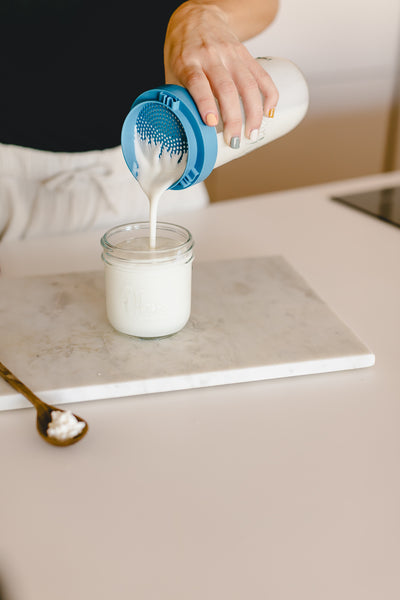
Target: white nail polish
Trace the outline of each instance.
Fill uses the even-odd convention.
[[[250,138],[249,138],[251,142],[256,142],[258,138],[259,134],[259,130],[257,129],[253,129],[250,133]]]

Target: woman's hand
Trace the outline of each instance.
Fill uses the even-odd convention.
[[[251,37],[266,27],[268,14],[276,15],[271,7],[264,20],[258,19],[251,4],[263,5],[263,12],[269,0],[240,0],[213,2],[190,0],[181,4],[172,15],[167,28],[164,51],[166,82],[179,84],[187,88],[196,103],[201,116],[206,125],[215,126],[218,122],[218,103],[224,128],[224,136],[226,143],[235,148],[239,147],[242,124],[241,99],[245,114],[245,135],[252,140],[257,138],[263,115],[272,116],[278,100],[278,93],[271,78],[251,55],[241,41],[239,35]],[[276,7],[276,0],[271,0],[270,4]],[[232,8],[230,13],[226,7]]]

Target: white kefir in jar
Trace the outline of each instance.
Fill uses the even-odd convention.
[[[193,241],[190,232],[186,229],[177,225],[157,222],[155,243],[150,246],[150,223],[144,222],[117,226],[106,233],[101,240],[103,248],[102,256],[105,266],[106,304],[108,318],[112,326],[120,332],[143,338],[163,337],[176,333],[184,327],[189,319],[191,308],[191,284],[193,252]]]

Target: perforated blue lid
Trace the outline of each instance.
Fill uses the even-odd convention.
[[[135,151],[135,135],[153,142],[161,144],[164,150],[171,153],[187,152],[187,165],[183,174],[169,189],[183,189],[203,180],[212,172],[217,156],[217,137],[215,129],[204,124],[193,100],[188,91],[180,86],[167,84],[156,88],[146,91],[135,100],[123,124],[121,135],[121,143],[123,155],[128,167],[134,176],[138,177],[138,167]]]

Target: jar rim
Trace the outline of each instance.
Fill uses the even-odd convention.
[[[173,260],[186,255],[193,249],[194,243],[191,232],[185,227],[171,223],[163,222],[157,222],[156,229],[156,234],[160,235],[169,231],[171,240],[175,241],[173,234],[177,237],[175,244],[170,247],[164,248],[128,248],[121,243],[131,238],[125,237],[113,242],[111,238],[116,237],[120,234],[132,232],[150,232],[150,225],[149,221],[136,222],[126,223],[112,227],[101,237],[101,245],[103,248],[103,258],[105,261],[105,255],[109,258],[113,258],[123,262],[127,262],[137,260],[140,262],[161,262]],[[145,237],[140,235],[136,237]]]

